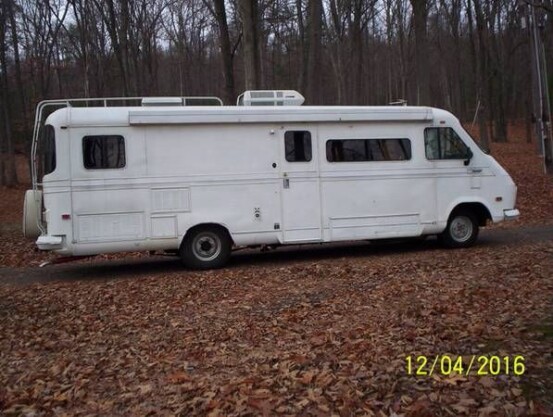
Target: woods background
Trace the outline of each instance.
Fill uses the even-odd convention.
[[[534,4],[516,0],[0,0],[0,152],[0,184],[16,185],[15,150],[28,151],[36,102],[48,98],[169,95],[217,95],[230,105],[241,91],[248,89],[296,89],[305,95],[307,104],[383,105],[402,98],[410,104],[430,105],[450,110],[462,120],[472,120],[478,107],[481,141],[506,141],[508,121],[526,119],[529,138],[532,115],[531,76],[532,62],[528,20],[529,4],[534,5],[535,19],[549,68],[553,69],[553,8],[551,0]]]

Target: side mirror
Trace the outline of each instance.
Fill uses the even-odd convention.
[[[466,159],[464,161],[464,165],[467,166],[469,165],[471,160],[473,156],[473,153],[470,148],[467,148],[467,152]]]

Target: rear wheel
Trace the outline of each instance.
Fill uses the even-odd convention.
[[[194,229],[188,233],[182,246],[180,253],[183,263],[187,266],[196,269],[207,269],[218,268],[224,266],[230,257],[232,243],[229,235],[227,231],[221,227],[213,226],[205,226]]]
[[[479,229],[479,225],[476,216],[471,211],[465,210],[460,210],[455,212],[450,217],[446,229],[439,236],[439,238],[444,245],[451,248],[460,248],[472,246],[478,237]]]

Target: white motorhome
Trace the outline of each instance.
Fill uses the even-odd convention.
[[[518,217],[519,213],[515,208],[516,186],[506,171],[493,158],[482,151],[451,113],[436,108],[399,106],[371,107],[301,106],[302,98],[296,91],[245,92],[236,106],[188,106],[182,98],[150,98],[135,106],[113,106],[111,101],[102,98],[102,106],[91,107],[92,101],[63,101],[43,102],[37,112],[33,145],[33,189],[26,194],[24,226],[26,236],[37,237],[38,248],[69,256],[91,255],[110,252],[167,250],[179,253],[186,265],[196,268],[222,267],[229,258],[233,247],[380,239],[437,235],[449,247],[466,247],[475,242],[480,226]],[[48,105],[62,107],[50,113],[43,124],[42,113]]]

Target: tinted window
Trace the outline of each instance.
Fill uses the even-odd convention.
[[[106,169],[121,168],[125,166],[125,150],[124,137],[117,135],[104,135],[100,136],[85,136],[83,139],[83,157],[85,169]]]
[[[431,160],[450,159],[466,159],[468,156],[468,148],[455,131],[451,128],[447,127],[448,128],[429,128],[425,129],[425,150],[427,159]]]
[[[287,131],[284,136],[285,142],[285,157],[288,162],[307,162],[312,160],[312,154],[311,135],[309,131]]]
[[[346,139],[344,140],[328,140],[326,143],[326,153],[328,162],[346,162],[369,161],[398,161],[411,159],[411,144],[409,139]]]
[[[47,175],[54,171],[56,167],[56,158],[55,135],[55,131],[52,125],[46,125],[43,130],[41,139],[39,141],[38,148],[39,164],[37,173],[39,180],[45,175]]]

